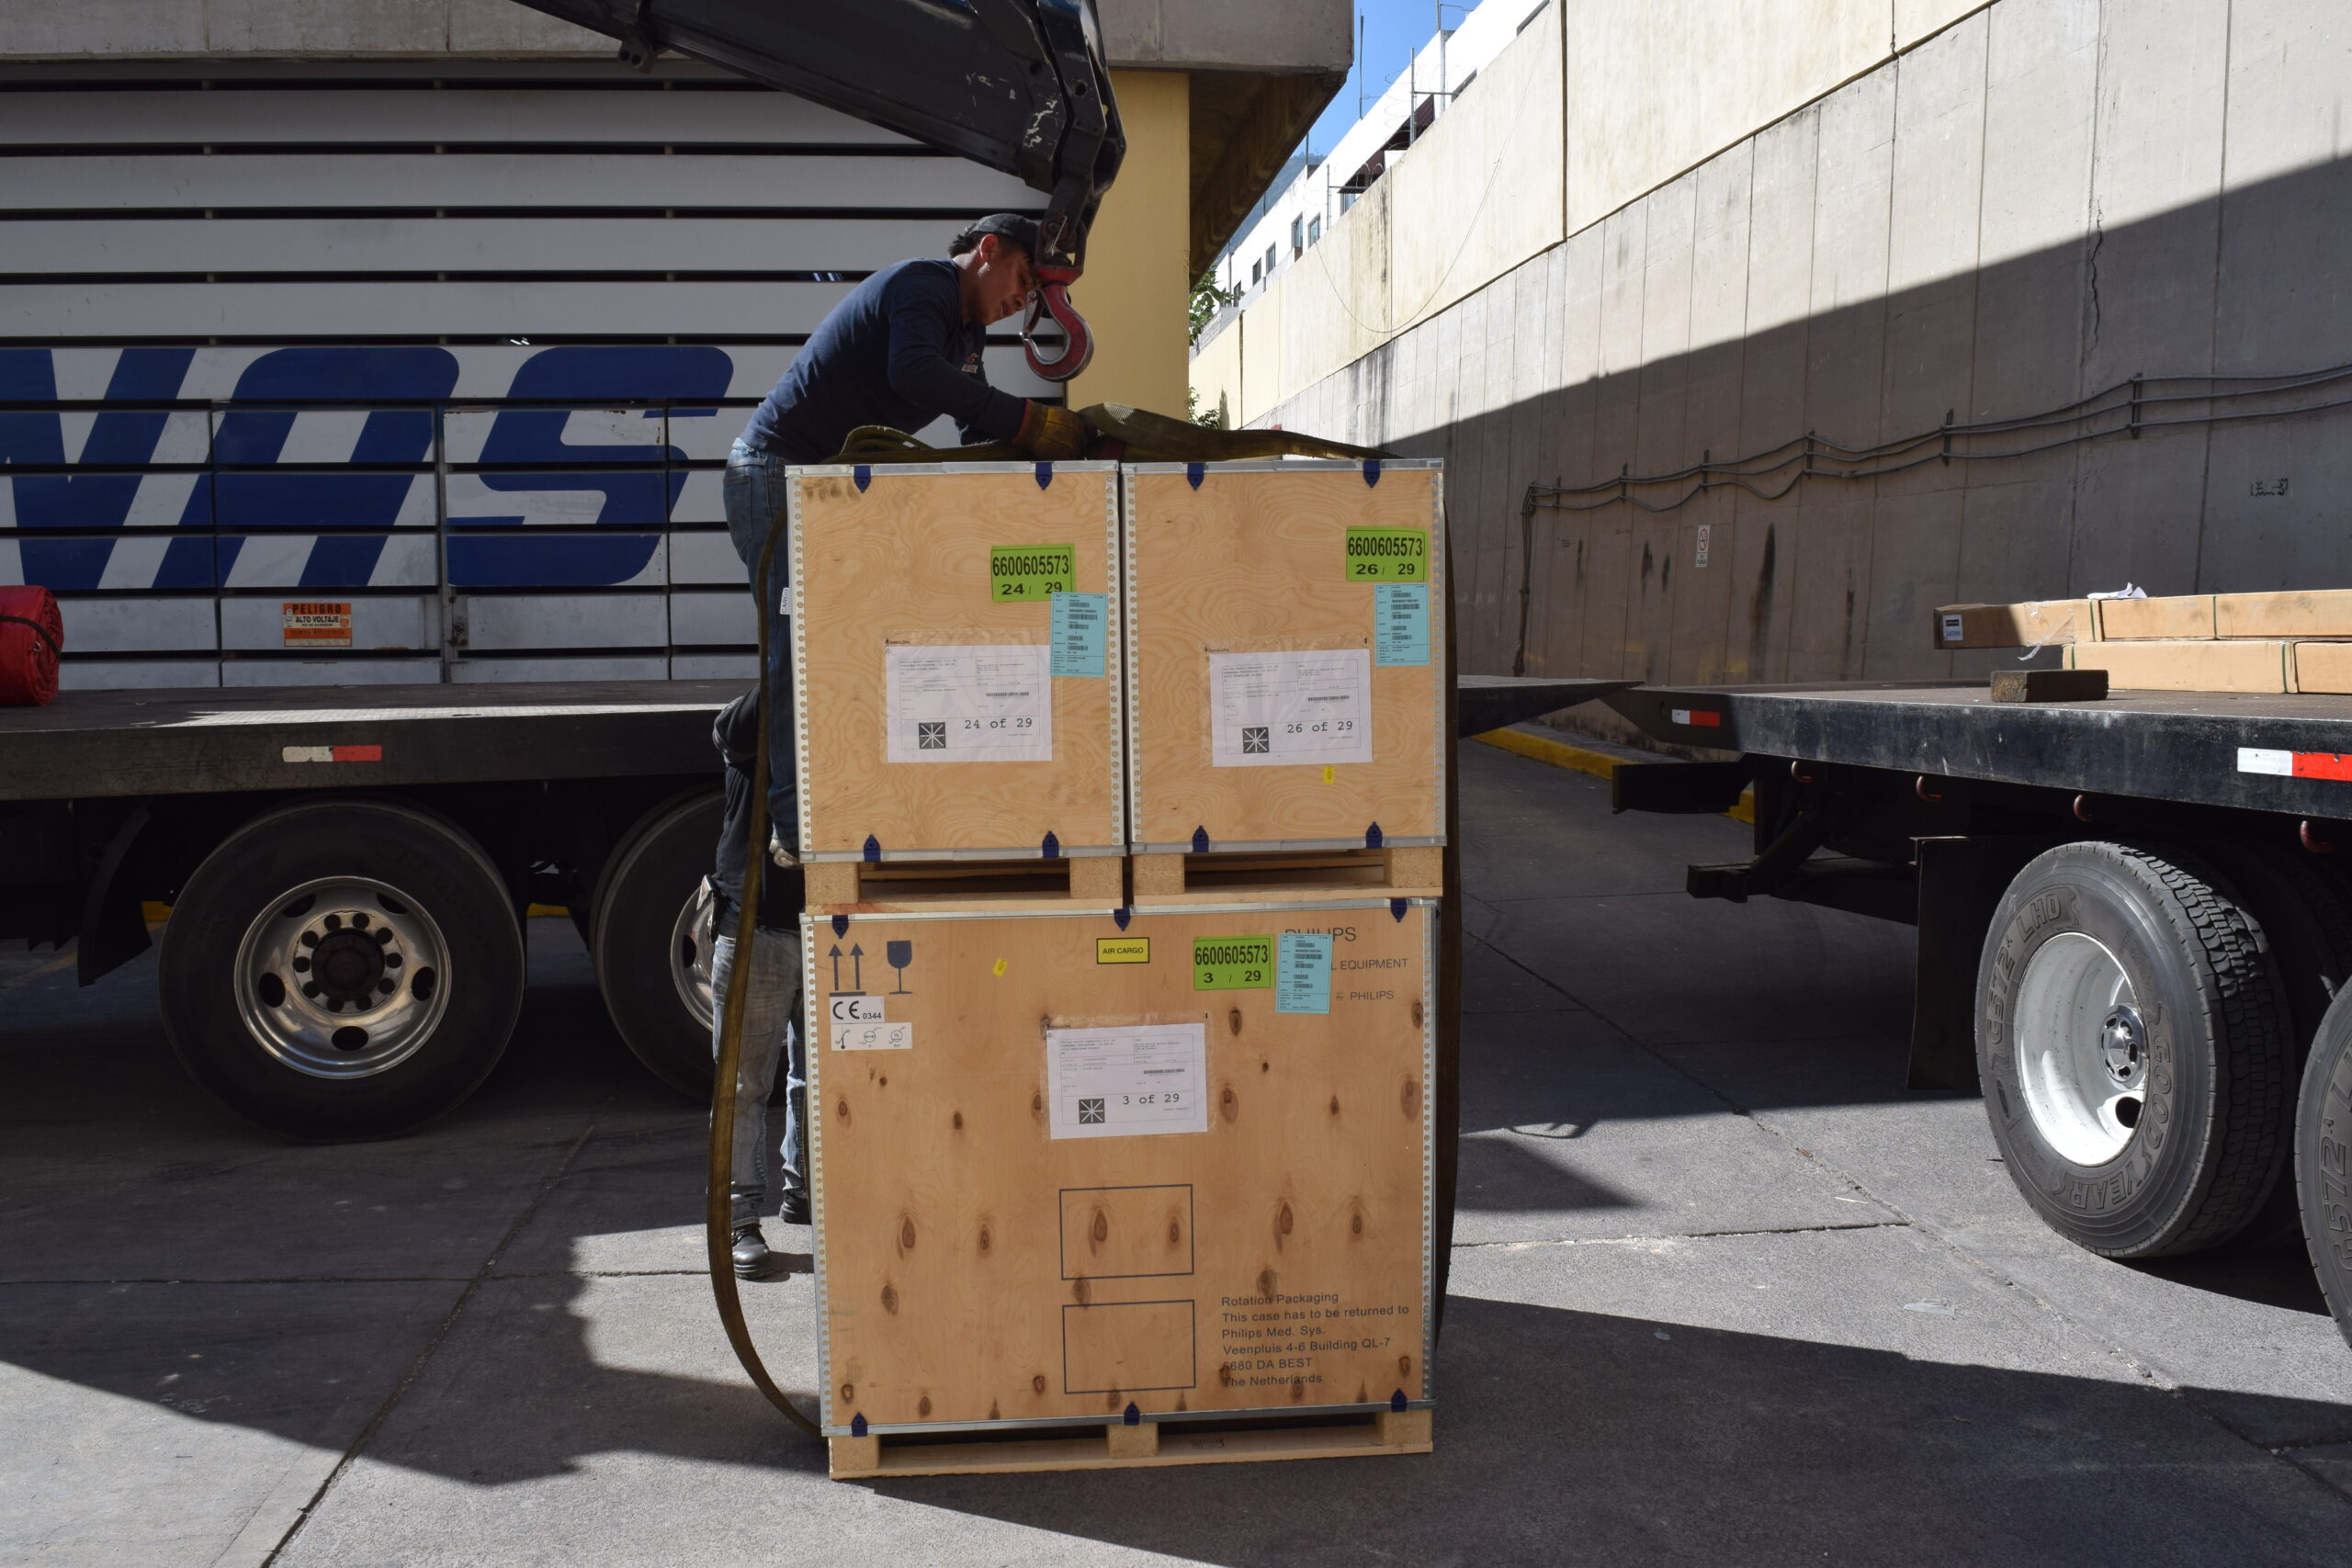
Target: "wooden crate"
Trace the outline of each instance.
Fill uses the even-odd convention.
[[[906,1468],[1043,1468],[1393,1451],[1427,1444],[1407,1427],[1203,1445],[1183,1438],[1187,1422],[1241,1416],[1367,1417],[1429,1406],[1437,907],[1430,901],[1200,907],[1162,914],[867,914],[808,918],[804,943],[822,1409],[839,1474]],[[1017,1434],[1044,1445],[974,1457],[889,1450],[888,1439],[960,1430]],[[1292,970],[1281,991],[1252,937]]]
[[[1131,903],[1139,909],[1221,902],[1272,902],[1376,894],[1385,897],[1440,897],[1442,887],[1442,847],[1407,846],[1378,849],[1268,853],[1140,854],[1131,858]]]
[[[1279,462],[1130,466],[1124,478],[1128,642],[1129,839],[1135,853],[1215,853],[1442,844],[1444,829],[1444,651],[1449,632],[1441,464]],[[1409,568],[1410,579],[1374,582],[1362,574]],[[1426,554],[1383,553],[1423,541]],[[1387,530],[1360,536],[1352,558],[1351,530]]]
[[[800,853],[809,863],[1123,854],[1120,606],[1113,581],[1117,521],[1114,464],[824,467],[792,469],[789,494]],[[1045,591],[1058,582],[1098,615],[1099,674],[1051,673],[1085,662],[1064,655],[1095,650],[1055,635],[1077,626]],[[1036,567],[1067,549],[1069,572],[994,573],[991,562]],[[958,760],[969,749],[998,754]]]

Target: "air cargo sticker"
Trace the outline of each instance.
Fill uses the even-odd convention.
[[[1274,984],[1274,944],[1272,937],[1261,935],[1195,937],[1193,946],[1193,990],[1227,990],[1272,988]]]
[[[1428,581],[1429,536],[1425,530],[1390,527],[1351,527],[1346,530],[1345,575],[1352,582],[1424,582]]]
[[[1069,544],[992,547],[989,564],[989,597],[992,602],[1035,601],[1074,590],[1074,547]]]
[[[1150,962],[1150,942],[1148,937],[1098,938],[1096,943],[1097,964],[1144,964]]]
[[[352,646],[352,606],[349,603],[292,602],[282,604],[283,646],[289,648],[348,648]]]

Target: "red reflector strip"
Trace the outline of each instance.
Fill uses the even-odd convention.
[[[281,761],[287,763],[333,762],[379,762],[382,761],[383,750],[381,744],[359,744],[326,746],[288,746],[281,749]]]
[[[2352,782],[2352,755],[2337,753],[2290,752],[2282,750],[2242,748],[2238,752],[2238,771],[2280,776]]]
[[[1669,721],[1679,726],[1704,728],[1720,728],[1722,724],[1721,711],[1676,708],[1668,710]]]

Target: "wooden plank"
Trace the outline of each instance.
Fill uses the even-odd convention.
[[[1270,902],[1339,896],[1439,897],[1442,882],[1442,849],[1435,846],[1404,846],[1381,850],[1298,853],[1149,854],[1132,856],[1134,902],[1138,908],[1241,901]]]
[[[2352,589],[2224,594],[2215,596],[2216,635],[2222,637],[2267,637],[2324,639],[2352,638]]]
[[[2067,648],[2065,668],[2106,670],[2114,689],[2206,692],[2277,693],[2290,692],[2288,651],[2292,645],[2280,641],[2245,640],[2186,640],[2084,643]]]
[[[806,949],[817,1263],[824,1334],[823,1421],[830,1429],[1028,1420],[1114,1420],[1133,1403],[1144,1417],[1187,1411],[1282,1412],[1427,1397],[1431,946],[1437,909],[1419,900],[1396,913],[1383,901],[1153,914],[981,918],[862,915],[808,921]],[[1170,1131],[1090,1135],[1069,1081],[1083,1055],[1056,1031],[1114,1026],[1163,1028],[1179,1041],[1150,1081],[1182,1097]],[[1330,934],[1329,1012],[1281,1012],[1268,985],[1196,990],[1193,941],[1256,936],[1275,943],[1283,930]],[[832,1022],[834,998],[906,1033],[904,1049],[842,1049]],[[1125,1105],[1102,1111],[1114,1129],[1144,1126]],[[1186,1032],[1202,1042],[1198,1070],[1186,1066]],[[1136,1091],[1094,1076],[1106,1101]]]
[[[914,912],[944,908],[963,910],[1065,912],[1074,905],[1104,911],[1126,906],[1124,856],[1085,855],[1049,860],[901,862],[818,861],[807,863],[806,902],[811,911]]]
[[[1064,848],[1124,848],[1118,783],[1121,765],[1120,614],[1111,586],[1116,525],[1115,468],[1108,464],[1058,465],[1043,489],[1032,464],[996,464],[958,469],[873,468],[863,489],[848,468],[799,470],[791,480],[793,634],[801,695],[797,715],[802,853],[860,854],[871,839],[885,857],[970,850],[1035,855],[1049,834]],[[902,761],[891,761],[889,697],[893,660],[910,684],[918,649],[1004,648],[1008,687],[1035,686],[1045,666],[1054,609],[1048,598],[1001,600],[991,580],[991,549],[1044,545],[1069,547],[1075,593],[1103,595],[1103,674],[1049,677],[1050,757],[1040,760],[915,761],[935,738],[949,756],[964,743],[963,719],[949,720],[954,735],[899,736]],[[1019,722],[983,713],[975,725]]]
[[[85,210],[116,209],[232,210],[244,207],[604,208],[639,205],[656,209],[820,208],[841,210],[923,209],[1035,210],[1037,197],[1018,180],[951,155],[618,153],[587,152],[523,160],[511,153],[301,152],[237,155],[125,153],[12,158],[0,164],[0,206],[14,209]]]
[[[2212,594],[2095,601],[2099,638],[2117,640],[2188,639],[2211,638],[2216,635],[2215,598]]]
[[[2352,642],[2315,641],[2294,644],[2294,690],[2303,693],[2345,694],[2352,693]]]
[[[1431,1411],[1426,1407],[1400,1413],[1382,1412],[1371,1421],[1325,1426],[1283,1426],[1194,1432],[1182,1424],[1147,1423],[1136,1428],[1107,1427],[1105,1438],[1057,1438],[953,1444],[891,1443],[874,1437],[831,1438],[831,1477],[841,1480],[892,1476],[1031,1472],[1072,1470],[1102,1470],[1422,1453],[1433,1452]],[[1121,1453],[1115,1450],[1120,1431],[1153,1433],[1148,1452]],[[1138,1448],[1148,1439],[1130,1438]]]
[[[1131,637],[1131,840],[1139,852],[1188,847],[1204,831],[1213,851],[1364,843],[1374,824],[1386,840],[1442,838],[1443,697],[1435,662],[1382,664],[1375,649],[1375,584],[1350,577],[1348,530],[1371,526],[1428,533],[1429,649],[1445,647],[1450,589],[1444,576],[1442,482],[1438,464],[1382,465],[1372,485],[1358,464],[1294,463],[1204,465],[1196,487],[1182,466],[1144,466],[1128,470],[1125,505]],[[1351,655],[1369,665],[1370,761],[1236,766],[1244,747],[1228,735],[1223,764],[1211,729],[1213,671],[1224,656],[1314,652]]]
[[[2004,604],[1942,604],[1934,613],[1934,646],[1939,650],[2057,645],[2095,639],[2098,635],[2090,600],[2056,600]]]

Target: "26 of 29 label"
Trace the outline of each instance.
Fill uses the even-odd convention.
[[[1351,582],[1425,581],[1429,579],[1429,535],[1425,530],[1396,527],[1351,527],[1346,530],[1345,575]]]

